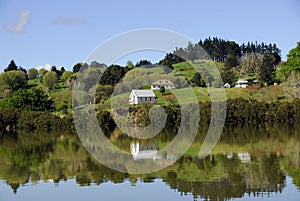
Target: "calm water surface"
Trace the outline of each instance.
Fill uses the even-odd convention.
[[[192,146],[190,150],[174,164],[158,172],[139,175],[132,175],[117,172],[105,167],[93,159],[82,146],[76,135],[46,135],[42,134],[38,135],[26,134],[15,136],[5,136],[0,139],[0,201],[63,200],[184,200],[288,200],[295,201],[300,199],[300,138],[298,130],[287,130],[274,129],[253,130],[241,129],[225,132],[212,154],[203,159],[198,159],[197,154],[201,145],[199,138]],[[130,147],[131,139],[121,139],[114,142],[126,149]],[[167,140],[157,139],[156,144],[158,149],[165,144]]]

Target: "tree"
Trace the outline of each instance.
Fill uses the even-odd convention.
[[[107,66],[107,65],[103,63],[99,63],[96,61],[92,61],[89,66],[89,67],[94,68],[99,68],[97,69],[102,68],[108,67]],[[84,64],[83,65],[84,67]]]
[[[24,68],[20,66],[19,65],[18,70],[23,71],[27,76],[27,70]]]
[[[106,85],[114,85],[119,82],[122,77],[127,73],[126,68],[122,67],[118,65],[111,65],[104,71],[102,76],[99,82],[99,84]]]
[[[43,77],[43,82],[44,86],[48,87],[49,89],[53,89],[56,85],[58,81],[57,73],[54,71],[50,71],[52,72],[47,72]]]
[[[132,61],[128,60],[127,63],[127,65],[126,65],[129,69],[133,69],[135,67]]]
[[[233,55],[234,54],[231,54],[227,55],[227,56],[225,60],[224,65],[225,70],[229,70],[234,67],[238,66],[239,63],[238,60],[237,56]]]
[[[167,53],[165,57],[163,57],[165,58],[159,61],[159,65],[160,65],[174,69],[173,68],[173,66],[171,65],[178,63],[185,61],[185,60],[175,54],[171,53]]]
[[[263,59],[263,54],[250,53],[246,53],[241,57],[240,62],[239,68],[240,72],[247,74],[253,74],[257,73],[262,65]]]
[[[42,68],[39,70],[39,74],[41,77],[48,72],[46,69]]]
[[[61,103],[56,106],[56,111],[61,111],[62,109],[63,113],[63,114],[67,114],[68,112],[69,104],[68,100],[64,99]]]
[[[65,82],[64,85],[70,89],[74,86],[76,77],[77,75],[77,73],[73,73],[69,76],[67,73],[64,77],[64,74],[63,74],[62,79],[66,81]],[[67,71],[63,73],[65,73],[69,71]]]
[[[17,70],[11,70],[13,71],[8,71],[4,73],[0,74],[0,85],[4,85],[8,86],[9,90],[10,89],[12,93],[13,92],[21,88],[23,88],[26,86],[27,80],[26,75],[23,71]]]
[[[33,79],[37,77],[38,75],[38,70],[34,68],[30,68],[28,71],[28,79]]]
[[[213,76],[207,72],[207,71],[206,69],[203,73],[202,71],[202,79],[203,79],[205,84],[211,86],[212,86],[212,83],[214,80]]]
[[[270,84],[272,84],[275,78],[275,70],[276,72],[275,65],[275,58],[271,55],[264,54],[262,60],[261,66],[257,70],[257,76],[259,80],[263,83]]]
[[[63,71],[59,70],[58,70],[56,66],[52,66],[51,69],[52,72],[56,72],[57,76],[60,77],[62,75]],[[63,69],[64,71],[64,68]]]
[[[71,77],[73,73],[70,71],[64,71],[61,78],[63,81],[66,81]]]
[[[160,90],[159,90],[162,94],[165,93],[165,87],[164,86],[160,86]]]
[[[237,56],[233,55],[234,54],[231,54],[227,55],[227,56],[223,66],[221,68],[220,73],[223,83],[227,83],[232,84],[234,81],[235,77],[235,73],[234,68],[239,64]]]
[[[287,75],[290,71],[295,70],[299,72],[300,72],[300,40],[297,44],[297,46],[295,48],[291,49],[287,55],[287,60],[286,64],[284,68],[284,71]]]
[[[194,62],[194,60],[199,59],[199,55],[197,53],[197,49],[195,44],[195,46],[190,42],[189,41],[187,48],[186,47],[187,55],[187,59],[192,60],[190,61]]]
[[[5,72],[11,71],[18,70],[18,68],[14,61],[15,60],[11,60],[8,66],[6,66],[8,67],[4,69],[4,73]]]
[[[79,72],[80,68],[82,67],[82,63],[78,63],[73,66],[73,71],[74,73]]]
[[[275,76],[275,68],[276,60],[272,54],[266,54],[268,53],[262,54],[250,53],[246,53],[241,57],[240,66],[240,71],[243,73],[252,74],[256,76],[260,81],[261,82],[267,84],[272,84],[274,80]]]
[[[60,70],[62,74],[66,71],[64,67],[61,67],[61,70]]]
[[[222,67],[220,73],[223,83],[229,83],[231,86],[234,82],[236,74],[234,70],[232,69],[226,70],[226,68]]]
[[[206,85],[203,79],[202,78],[201,74],[198,72],[197,71],[194,75],[192,80],[194,84],[194,86],[205,87]]]
[[[28,90],[22,89],[20,89],[14,93],[14,95],[8,99],[8,106],[10,107],[22,109],[38,111],[43,111],[51,109],[51,106],[53,103],[51,99],[50,100],[48,96],[42,89],[36,88],[32,88]]]
[[[147,60],[140,60],[140,61],[136,63],[135,67],[147,67],[153,64],[149,61]]]
[[[288,78],[288,84],[290,87],[290,89],[286,89],[286,92],[292,96],[295,100],[300,100],[300,72],[293,70],[295,71],[291,71]]]

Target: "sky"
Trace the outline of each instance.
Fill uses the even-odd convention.
[[[241,0],[209,0],[205,1],[197,0],[176,1],[172,0],[111,0],[107,1],[99,0],[79,0],[75,1],[67,0],[54,0],[50,1],[40,0],[0,0],[0,72],[6,67],[13,58],[17,65],[28,69],[33,67],[37,68],[54,66],[63,66],[70,71],[76,62],[82,62],[95,48],[109,39],[119,34],[133,30],[147,28],[159,28],[174,31],[189,37],[195,42],[208,37],[217,37],[241,43],[251,41],[255,42],[276,43],[281,50],[282,59],[286,61],[286,55],[300,40],[300,0],[253,0],[249,1]],[[124,64],[129,59],[135,63],[141,59],[148,59],[155,62],[163,58],[165,53],[151,52],[144,52],[130,55],[114,63]]]

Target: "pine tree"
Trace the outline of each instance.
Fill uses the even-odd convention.
[[[11,60],[9,65],[8,65],[6,69],[4,69],[4,72],[6,72],[14,70],[18,70],[18,68],[14,61],[15,60]]]

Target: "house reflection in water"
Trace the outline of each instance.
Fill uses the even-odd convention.
[[[138,142],[131,142],[130,149],[132,155],[134,159],[135,160],[152,159],[154,160],[161,159],[161,156],[157,155],[158,151],[158,145],[157,143],[149,144],[141,144]]]
[[[225,154],[227,159],[233,159],[235,154],[236,156],[237,154],[238,159],[243,163],[246,163],[251,161],[251,156],[249,152],[240,152],[236,154],[232,153],[227,153]]]
[[[240,161],[244,163],[249,162],[251,161],[251,157],[250,153],[246,152],[242,152],[244,153],[238,153],[238,157],[240,160]]]

